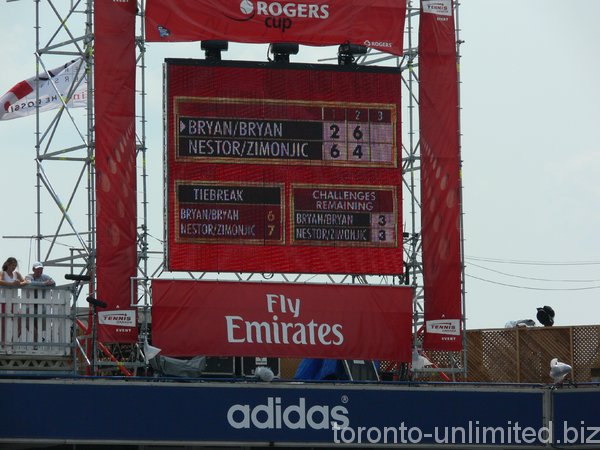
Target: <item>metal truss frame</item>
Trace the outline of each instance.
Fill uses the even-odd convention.
[[[419,59],[418,26],[420,14],[420,0],[407,0],[407,16],[405,30],[405,46],[402,58],[371,51],[358,60],[359,64],[373,64],[393,61],[402,71],[403,92],[402,97],[405,110],[402,141],[403,153],[402,163],[404,191],[403,195],[405,212],[409,212],[411,222],[404,225],[404,251],[406,266],[405,283],[410,285],[416,290],[413,305],[413,347],[415,353],[422,354],[422,333],[424,325],[424,303],[426,294],[424,290],[421,252],[422,248],[420,216],[421,205],[420,200],[420,185],[417,181],[420,171],[419,108]],[[426,378],[433,373],[441,373],[443,379],[455,379],[456,374],[466,379],[467,367],[466,315],[464,262],[462,268],[461,300],[462,304],[462,352],[448,352],[444,355],[426,355],[437,362],[436,367],[413,371],[413,376]],[[459,0],[452,0],[455,14],[455,25],[457,60],[457,67],[460,67],[460,37],[459,14]],[[462,201],[462,185],[461,187],[461,258],[464,258],[464,237]],[[458,70],[458,81],[460,90],[460,70]]]
[[[49,266],[66,267],[74,274],[94,273],[96,241],[95,204],[93,78],[93,0],[71,0],[67,3],[61,0],[46,0],[44,7],[36,0],[36,75],[43,74],[57,57],[83,58],[87,68],[88,96],[85,114],[76,114],[67,107],[68,98],[63,100],[63,105],[51,118],[36,116],[36,154],[37,198],[36,249],[37,259],[45,261]],[[402,152],[404,215],[403,251],[406,267],[405,273],[394,276],[334,275],[254,273],[217,274],[213,273],[186,273],[191,279],[212,279],[248,281],[257,280],[308,283],[313,282],[411,285],[415,290],[413,310],[414,351],[420,351],[424,312],[423,304],[425,296],[422,277],[419,174],[420,162],[418,111],[418,38],[419,0],[409,0],[405,34],[405,51],[402,57],[371,51],[357,60],[357,64],[375,64],[396,65],[402,69],[404,121],[403,125]],[[136,31],[137,96],[136,103],[136,145],[138,169],[138,277],[131,282],[137,284],[137,298],[132,298],[132,305],[138,307],[142,318],[141,340],[148,336],[151,303],[150,280],[165,275],[163,263],[151,268],[149,254],[163,253],[163,248],[151,249],[149,244],[146,154],[146,51],[144,23],[145,0],[137,0],[139,35]],[[432,371],[466,375],[465,304],[464,273],[463,274],[463,352],[440,359],[449,363]],[[60,191],[54,187],[50,165],[55,163],[61,169],[54,174],[64,185],[67,172],[72,178],[72,191]],[[458,19],[458,1],[455,0],[457,53],[460,61],[460,45]],[[46,214],[47,198],[56,206],[55,214]],[[76,171],[66,172],[68,164],[77,165]],[[48,223],[53,223],[53,231],[47,232]],[[52,24],[45,30],[47,20]]]
[[[36,160],[36,257],[50,266],[69,268],[73,272],[83,274],[93,269],[95,250],[95,228],[94,205],[95,201],[94,168],[93,66],[93,0],[71,1],[66,5],[59,1],[47,0],[47,8],[43,9],[39,1],[35,1],[36,59],[36,76],[49,77],[48,71],[56,64],[64,64],[66,58],[81,59],[85,65],[87,86],[87,105],[84,112],[67,107],[70,96],[84,79],[74,80],[67,98],[62,98],[57,90],[56,94],[62,102],[62,107],[43,117],[38,110],[36,114],[35,136]],[[62,185],[70,185],[66,190]]]

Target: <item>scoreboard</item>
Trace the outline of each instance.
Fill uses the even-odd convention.
[[[168,59],[165,64],[165,266],[172,271],[391,274],[403,273],[401,214],[402,173],[399,162],[400,130],[400,71],[394,68],[267,63],[221,62]]]
[[[261,104],[260,99],[229,99],[225,105],[220,98],[196,99],[178,98],[176,105],[179,114],[176,140],[178,160],[223,162],[272,163],[309,163],[319,161],[334,165],[373,166],[394,167],[396,163],[396,112],[395,105],[357,104],[324,104],[274,100]],[[270,119],[256,119],[253,105],[260,105],[261,114]],[[217,110],[226,117],[209,117]]]

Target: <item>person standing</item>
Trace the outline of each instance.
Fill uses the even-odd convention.
[[[48,275],[43,273],[44,265],[40,262],[34,262],[32,266],[32,273],[27,275],[25,279],[28,285],[45,286],[55,286],[55,281]]]
[[[0,272],[0,286],[14,287],[18,287],[26,284],[26,281],[20,273],[16,270],[18,265],[17,259],[13,257],[9,257],[2,266],[2,272]]]

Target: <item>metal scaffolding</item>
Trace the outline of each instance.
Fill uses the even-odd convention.
[[[59,64],[64,64],[66,58],[81,61],[85,66],[85,77],[73,80],[72,87],[67,98],[62,98],[59,91],[55,93],[62,101],[62,107],[50,113],[42,115],[37,110],[35,126],[36,170],[36,255],[38,260],[46,261],[49,266],[65,267],[78,273],[85,273],[92,269],[95,254],[94,177],[93,57],[93,1],[63,3],[49,1],[47,7],[35,1],[36,65],[36,76],[51,78],[49,70]],[[71,95],[83,81],[87,81],[87,106],[83,111],[67,107]]]

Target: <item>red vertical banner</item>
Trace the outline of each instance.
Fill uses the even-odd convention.
[[[95,152],[96,186],[96,254],[97,298],[105,302],[107,307],[99,311],[98,339],[103,342],[137,342],[137,333],[135,312],[130,306],[131,288],[129,279],[137,274],[136,214],[135,85],[135,29],[136,1],[116,2],[109,0],[96,0],[94,18]]]
[[[421,177],[421,204],[423,268],[425,299],[424,305],[425,325],[424,348],[432,350],[457,351],[462,349],[461,326],[462,307],[461,284],[462,266],[460,232],[460,202],[461,196],[460,167],[458,81],[454,18],[451,0],[422,0],[419,35],[419,67]]]

